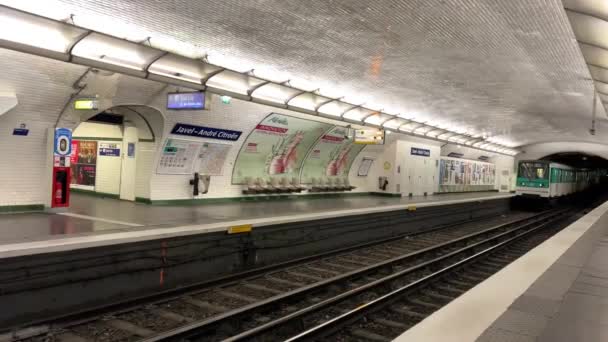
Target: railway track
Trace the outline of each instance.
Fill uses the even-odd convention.
[[[438,258],[449,257],[454,253],[473,248],[490,240],[503,239],[527,228],[550,221],[560,212],[548,211],[533,215],[520,213],[513,216],[457,224],[434,231],[390,239],[381,243],[343,250],[257,270],[228,278],[222,283],[166,293],[161,296],[144,297],[130,302],[66,316],[53,321],[39,322],[25,329],[17,329],[4,335],[0,340],[55,341],[126,341],[199,340],[210,341],[260,339],[266,340],[268,331],[278,323],[293,322],[290,317],[295,316],[299,321],[303,311],[319,312],[317,322],[325,321],[344,313],[348,306],[337,306],[332,312],[324,312],[320,308],[364,289],[373,288],[373,292],[362,293],[355,302],[368,302],[392,290],[395,285],[387,283],[387,277],[399,277],[400,281],[412,281],[432,271],[427,263]],[[282,327],[276,331],[271,331],[269,340],[284,339],[311,326],[306,320],[301,320],[295,329]]]
[[[568,218],[572,216],[570,211],[562,211],[546,220],[538,221],[524,229],[514,229],[515,234],[506,233],[501,236],[487,239],[414,267],[400,271],[365,287],[361,287],[307,309],[229,338],[223,341],[264,341],[279,340],[288,342],[311,341],[391,341],[405,331],[417,323],[547,239],[566,225]]]

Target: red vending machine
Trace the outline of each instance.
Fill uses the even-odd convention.
[[[52,176],[52,191],[51,208],[69,207],[70,188],[71,172],[70,166],[72,131],[65,128],[56,128],[54,138],[54,148]]]

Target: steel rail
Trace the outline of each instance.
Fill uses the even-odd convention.
[[[474,261],[495,251],[545,228],[551,223],[560,219],[562,215],[556,216],[549,221],[532,228],[474,254],[419,279],[359,306],[349,311],[298,334],[285,340],[285,342],[290,342],[311,341],[332,334],[357,321],[363,317],[380,310],[390,304],[396,301],[406,294],[410,293],[417,290],[425,285],[442,277],[458,268]],[[224,341],[235,341],[242,340],[242,338],[237,339],[233,338]]]
[[[97,320],[107,315],[129,311],[145,305],[155,304],[172,300],[191,293],[210,290],[216,287],[229,285],[293,266],[300,265],[364,248],[391,242],[407,237],[427,234],[463,224],[484,220],[493,217],[492,214],[471,219],[464,220],[438,226],[424,231],[409,232],[382,239],[375,240],[326,252],[311,255],[244,271],[224,276],[208,281],[201,282],[178,288],[163,291],[152,294],[135,297],[102,305],[74,311],[64,315],[60,315],[42,320],[31,321],[25,324],[5,330],[4,333],[9,333],[19,338],[23,329],[25,337],[31,337],[33,332],[37,335],[44,334],[52,330],[68,328],[72,326]]]
[[[485,234],[494,233],[502,229],[507,229],[511,226],[517,225],[515,228],[491,237],[481,242],[486,244],[488,240],[499,238],[543,221],[552,219],[556,214],[556,210],[548,210],[533,216],[501,224],[442,243],[425,248],[372,265],[364,267],[303,287],[239,308],[208,318],[193,322],[183,326],[139,340],[143,342],[151,342],[167,340],[179,340],[204,331],[213,331],[216,327],[233,322],[238,322],[240,318],[249,316],[257,311],[261,311],[280,304],[303,297],[310,293],[317,292],[323,288],[377,271],[386,268],[391,268],[397,264],[409,261],[427,254],[478,238]],[[281,323],[288,319],[293,319],[295,313],[257,327],[237,336],[236,340],[254,335],[275,327],[275,323]],[[382,279],[386,280],[413,272],[430,263],[424,262],[406,270],[398,272]],[[352,295],[359,292],[350,291],[332,298],[332,302],[336,300],[343,299],[345,295]],[[308,313],[311,308],[316,311],[321,309],[320,303],[306,309],[304,313]],[[361,287],[362,291],[369,286],[375,286],[383,283],[375,281]],[[460,253],[478,245],[479,243],[475,243],[458,250]],[[439,258],[452,255],[452,252]],[[564,213],[561,209],[557,214]]]

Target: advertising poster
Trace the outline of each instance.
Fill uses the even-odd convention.
[[[71,184],[88,186],[95,187],[97,155],[97,141],[86,141],[72,140],[72,150],[70,158],[71,162],[72,175]]]
[[[304,158],[311,147],[332,125],[325,123],[273,113],[260,122],[247,138],[240,151],[234,166],[232,180],[232,184],[244,184],[247,177],[268,179],[273,176],[290,177],[299,177]]]
[[[357,144],[351,139],[347,138],[348,133],[346,128],[342,127],[334,127],[320,137],[308,155],[303,164],[301,176],[301,183],[312,183],[312,178],[347,177],[354,160],[365,145]]]
[[[490,186],[494,185],[495,179],[495,165],[488,163],[478,162],[470,160],[459,160],[443,159],[440,160],[440,185],[481,185]]]

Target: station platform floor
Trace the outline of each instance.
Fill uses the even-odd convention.
[[[514,342],[591,342],[608,341],[608,250],[608,203],[607,201],[496,274],[465,293],[394,340],[398,342],[411,341],[437,342],[441,341]]]
[[[224,231],[233,226],[250,224],[256,227],[277,224],[405,209],[411,206],[424,207],[513,197],[511,193],[484,192],[478,193],[442,194],[408,198],[373,196],[351,196],[279,201],[235,202],[220,204],[189,205],[185,206],[159,206],[102,198],[79,194],[73,194],[69,211],[58,213],[17,213],[0,215],[0,258],[53,252],[187,235]]]

